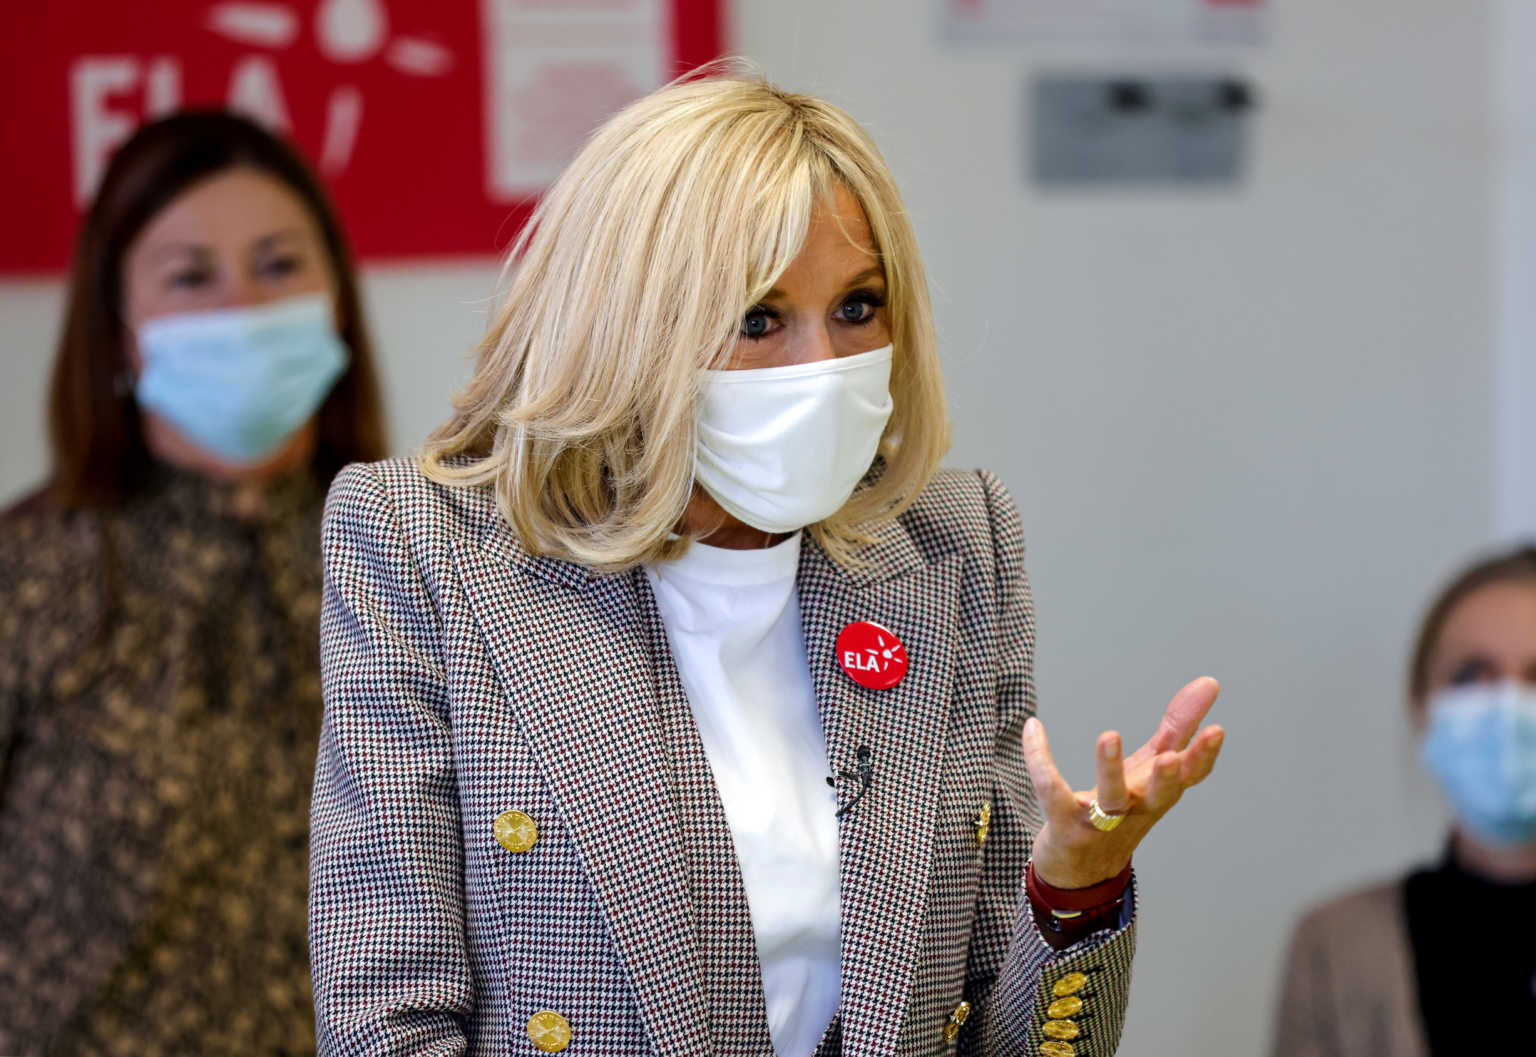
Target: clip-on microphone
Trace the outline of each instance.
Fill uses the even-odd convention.
[[[841,818],[851,812],[863,798],[872,783],[874,775],[871,749],[866,745],[861,745],[856,749],[857,769],[853,771],[842,771],[835,777],[846,779],[857,779],[860,784],[859,791],[851,802],[837,810],[835,817]],[[829,787],[837,788],[835,778],[830,776],[825,779]]]

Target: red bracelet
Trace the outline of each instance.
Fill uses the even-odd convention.
[[[1087,912],[1107,909],[1121,902],[1131,877],[1131,868],[1129,864],[1117,875],[1103,882],[1085,888],[1069,889],[1055,887],[1040,879],[1031,860],[1026,867],[1026,890],[1031,899],[1049,909],[1057,918],[1072,918]]]

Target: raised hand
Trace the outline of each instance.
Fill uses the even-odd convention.
[[[1096,788],[1075,792],[1062,777],[1053,759],[1043,725],[1031,716],[1023,730],[1023,746],[1027,765],[1046,820],[1034,843],[1032,858],[1038,878],[1059,888],[1084,888],[1120,874],[1149,830],[1176,804],[1185,791],[1211,774],[1225,735],[1220,726],[1198,727],[1219,695],[1218,681],[1204,676],[1188,684],[1172,698],[1154,735],[1128,758],[1122,759],[1123,747],[1119,733],[1107,730],[1096,739]],[[1103,815],[1110,816],[1107,830],[1095,827],[1090,820],[1090,806],[1096,799]]]

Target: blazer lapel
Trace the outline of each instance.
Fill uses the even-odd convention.
[[[960,556],[946,555],[931,563],[924,559],[904,528],[892,522],[870,555],[872,572],[849,571],[831,561],[819,547],[808,544],[802,552],[799,582],[806,645],[833,773],[852,770],[859,745],[870,748],[875,775],[866,795],[839,823],[842,936],[842,1001],[839,1015],[842,1052],[851,1056],[894,1053],[907,1007],[927,898],[937,815],[938,782],[951,692],[953,631],[958,602]],[[891,690],[874,691],[855,683],[840,669],[833,646],[842,628],[859,620],[873,621],[894,632],[904,645],[910,666],[904,680]],[[847,804],[857,791],[857,782],[838,780],[840,801]]]
[[[463,540],[456,544],[464,587],[518,723],[536,757],[604,911],[618,952],[625,964],[652,1042],[659,1053],[694,1054],[714,1052],[686,877],[682,830],[672,790],[650,633],[642,612],[640,573],[597,577],[572,564],[527,556],[499,516],[478,545]]]

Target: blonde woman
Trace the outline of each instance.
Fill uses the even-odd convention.
[[[993,475],[937,470],[949,436],[927,288],[913,233],[886,165],[864,131],[838,108],[755,81],[726,78],[680,82],[634,104],[603,126],[548,194],[513,251],[509,283],[467,388],[419,460],[350,467],[332,489],[325,525],[324,723],[313,812],[311,942],[321,1053],[817,1053],[1107,1054],[1123,1024],[1135,931],[1130,856],[1152,825],[1214,765],[1223,733],[1198,727],[1217,694],[1214,680],[1198,679],[1173,699],[1154,738],[1123,761],[1118,734],[1099,737],[1096,789],[1075,793],[1059,775],[1034,712],[1033,625],[1017,509]]]

